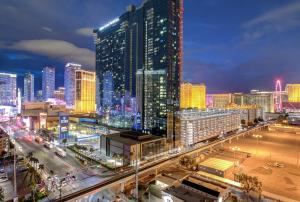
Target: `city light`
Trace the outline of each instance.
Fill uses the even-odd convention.
[[[141,0],[141,5],[129,5],[122,11],[124,4],[98,1],[81,1],[71,6],[56,0],[49,4],[40,4],[38,10],[33,2],[25,6],[9,1],[3,1],[3,8],[14,8],[19,12],[12,12],[8,9],[3,10],[0,68],[0,201],[149,201],[161,200],[165,202],[180,201],[258,201],[267,200],[294,201],[299,199],[300,154],[300,81],[298,77],[300,60],[297,54],[299,29],[292,25],[288,31],[283,30],[288,22],[287,8],[295,8],[292,12],[300,15],[299,2],[283,2],[279,4],[250,2],[245,6],[239,1],[232,1],[222,8],[225,12],[210,12],[211,6],[199,1],[169,0]],[[273,24],[283,29],[260,35],[269,22],[270,13],[276,13]],[[101,26],[89,27],[109,18],[117,13],[117,17]],[[232,46],[236,36],[243,36],[242,45]],[[27,11],[47,10],[47,15]],[[195,26],[195,22],[208,22],[203,26]],[[218,0],[213,7],[218,8],[222,5]],[[231,27],[242,27],[244,33]],[[280,72],[285,78],[277,77]],[[26,20],[22,14],[27,13]]]
[[[106,24],[99,28],[99,31],[102,31],[112,25],[118,22],[119,20],[119,18],[116,18]]]

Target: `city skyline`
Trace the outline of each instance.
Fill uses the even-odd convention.
[[[68,201],[95,202],[116,201],[120,202],[135,201],[150,202],[211,201],[225,202],[230,201],[298,201],[300,197],[300,67],[299,49],[300,41],[300,0],[250,0],[246,1],[234,0],[75,0],[64,1],[54,0],[3,0],[0,12],[0,201]]]
[[[227,4],[223,1],[185,1],[184,30],[184,49],[183,80],[188,82],[206,83],[208,93],[227,92],[247,92],[252,88],[268,90],[272,90],[276,79],[280,78],[285,83],[297,83],[299,72],[299,59],[297,58],[299,41],[299,17],[300,3],[295,1],[281,1],[274,0],[257,4],[253,1],[246,2],[243,7],[235,0]],[[0,35],[1,39],[0,70],[18,74],[18,86],[22,88],[23,76],[27,71],[31,71],[35,76],[35,82],[36,90],[41,89],[41,71],[44,66],[55,66],[57,71],[57,80],[56,87],[62,86],[64,66],[68,62],[77,62],[89,69],[94,66],[94,46],[90,28],[100,27],[124,12],[128,4],[140,5],[140,0],[118,2],[114,1],[107,5],[104,1],[95,2],[93,8],[82,2],[82,8],[75,6],[70,9],[66,9],[67,4],[59,4],[55,1],[47,1],[42,4],[37,1],[32,1],[25,5],[11,1],[4,2],[1,14],[12,19],[0,22],[4,27],[4,31]],[[29,9],[34,9],[28,17],[28,24],[18,26],[22,22],[21,16]],[[42,10],[47,6],[50,10],[55,9],[58,14],[54,17],[49,11],[41,15],[37,10]],[[80,18],[71,13],[74,9],[81,13]],[[62,24],[55,24],[56,18],[61,18]],[[47,44],[49,48],[39,49],[43,44]],[[22,31],[23,35],[11,34],[18,31]],[[11,27],[7,22],[13,22],[17,26]],[[34,20],[39,13],[40,23]],[[103,12],[96,12],[96,8],[103,9]],[[71,23],[67,23],[63,26],[64,19]],[[238,20],[233,13],[239,14]],[[55,51],[58,46],[61,51]],[[66,15],[69,18],[63,19]]]

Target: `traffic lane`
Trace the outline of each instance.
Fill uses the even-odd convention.
[[[77,173],[81,170],[79,168],[78,170],[79,163],[76,163],[76,165],[74,165],[76,160],[71,160],[69,159],[73,157],[67,156],[62,158],[58,156],[52,151],[45,148],[44,146],[37,143],[33,141],[23,140],[17,142],[21,145],[23,152],[23,153],[27,154],[31,151],[35,157],[39,159],[41,165],[43,163],[48,170],[53,170],[55,174],[60,175],[64,175],[68,172]],[[81,178],[86,176],[87,175],[80,176]]]

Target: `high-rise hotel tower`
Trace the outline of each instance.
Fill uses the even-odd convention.
[[[100,28],[94,30],[96,37],[96,72],[99,83],[99,89],[100,103],[104,109],[106,104],[113,105],[119,105],[125,94],[132,96],[130,97],[143,96],[136,99],[140,101],[139,112],[142,116],[142,125],[144,130],[154,133],[164,135],[170,139],[175,140],[174,131],[174,113],[179,110],[180,86],[182,64],[183,0],[144,0],[140,7],[130,6],[124,14]],[[136,77],[138,69],[138,83],[144,86],[137,86]],[[113,88],[112,95],[108,92]],[[143,77],[143,82],[139,81]]]

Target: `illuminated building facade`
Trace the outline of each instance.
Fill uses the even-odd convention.
[[[208,108],[224,108],[232,102],[232,94],[230,93],[226,93],[224,94],[208,94],[206,97],[206,104]]]
[[[203,84],[199,84],[183,83],[182,85],[181,83],[180,94],[180,107],[181,109],[190,108],[205,109],[206,107],[206,86]]]
[[[44,101],[46,101],[50,98],[54,98],[55,82],[55,68],[53,67],[44,67],[43,70],[42,85],[43,97]]]
[[[184,146],[189,146],[210,138],[225,134],[232,131],[238,130],[240,127],[240,114],[238,110],[225,110],[216,109],[204,111],[202,110],[191,109],[187,110],[184,110],[177,112],[176,119],[176,132],[180,140],[180,144]]]
[[[113,76],[111,72],[109,71],[108,71],[103,74],[103,107],[109,109],[113,104],[113,93],[114,95],[113,86]]]
[[[80,70],[81,69],[81,65],[79,64],[71,63],[67,63],[65,66],[64,72],[64,76],[65,98],[66,106],[71,109],[73,109],[75,105],[75,74],[76,70]]]
[[[265,119],[263,108],[259,106],[255,105],[239,105],[232,103],[226,107],[226,109],[235,110],[239,111],[240,113],[241,121],[244,120],[245,122],[245,124],[252,124],[256,121],[255,120],[261,119]]]
[[[64,101],[65,99],[65,88],[63,87],[59,87],[57,91],[56,89],[54,92],[54,98],[58,100]]]
[[[167,125],[166,115],[167,111],[167,107],[166,98],[167,94],[166,90],[166,85],[167,79],[165,70],[156,70],[152,71],[150,70],[148,71],[144,71],[144,76],[143,74],[144,79],[143,84],[144,84],[143,95],[143,119],[142,117],[143,123],[143,128],[154,133],[159,133],[159,131],[166,131]]]
[[[286,87],[286,91],[288,95],[288,102],[300,102],[300,84],[287,84]]]
[[[95,44],[96,42],[96,72],[99,88],[99,103],[103,110],[110,108],[117,108],[120,106],[125,94],[129,94],[131,97],[135,97],[136,83],[135,85],[136,80],[135,76],[137,70],[143,67],[143,16],[142,9],[138,9],[134,6],[129,6],[126,12],[118,18],[110,22],[98,29],[94,30],[96,37]]]
[[[17,85],[16,87],[17,80],[17,76],[16,74],[0,73],[0,105],[11,106],[16,106],[17,104]]]
[[[103,76],[109,71],[112,76],[113,90],[113,106],[122,105],[121,101],[126,94],[136,98],[137,94],[136,77],[137,70],[142,69],[145,81],[143,81],[143,90],[148,89],[153,90],[152,86],[161,86],[161,91],[167,92],[163,101],[162,97],[150,99],[146,98],[147,94],[152,94],[155,92],[143,92],[142,99],[137,98],[138,105],[142,106],[142,114],[144,122],[143,128],[147,130],[159,129],[161,134],[166,136],[170,139],[174,139],[174,113],[179,110],[181,69],[182,69],[182,62],[183,0],[146,0],[138,9],[134,6],[129,6],[126,12],[118,18],[98,29],[94,30],[96,37],[96,72],[99,82],[99,88],[100,104],[104,106],[104,94],[111,96],[104,91],[104,81]],[[163,73],[168,76],[161,81],[156,79]],[[163,87],[161,82],[166,82]],[[143,103],[138,103],[142,100]],[[160,83],[154,84],[156,82]]]
[[[248,94],[238,93],[234,93],[232,97],[232,102],[238,105],[254,105],[262,107],[264,112],[268,112],[273,113],[275,112],[276,105],[275,107],[276,100],[276,97],[278,93],[279,92],[272,91],[268,91],[250,90],[252,91]],[[287,101],[287,96],[286,92],[282,91],[280,96],[283,103]]]
[[[88,113],[95,112],[96,101],[95,90],[95,81],[96,83],[95,73],[93,72],[82,70],[76,70],[75,73],[75,106],[74,111],[77,113]]]
[[[34,101],[34,75],[28,72],[28,73],[25,74],[24,79],[24,100],[25,102],[29,102]]]

